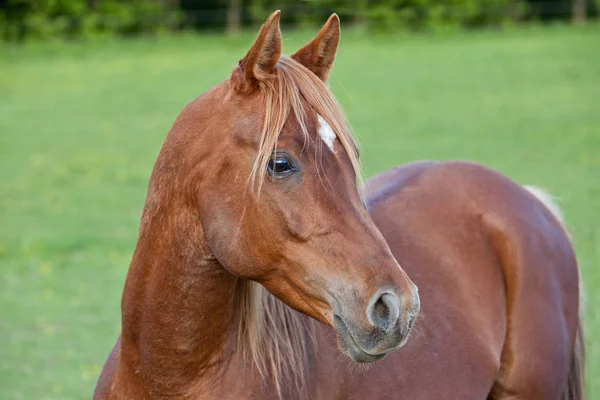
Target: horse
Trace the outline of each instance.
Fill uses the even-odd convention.
[[[289,57],[283,55],[278,11],[266,20],[247,54],[239,61],[228,78],[188,104],[177,117],[159,153],[151,175],[137,241],[123,290],[121,332],[96,384],[94,399],[583,399],[584,351],[579,301],[579,273],[573,247],[558,206],[546,192],[519,184],[487,166],[465,161],[422,161],[396,167],[363,183],[357,144],[341,109],[326,83],[340,42],[340,19],[333,13],[314,39]]]

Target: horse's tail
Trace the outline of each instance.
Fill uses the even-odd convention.
[[[584,333],[582,320],[584,297],[583,282],[579,273],[580,298],[579,305],[580,314],[578,319],[578,323],[574,347],[573,357],[570,368],[568,377],[567,386],[564,396],[564,400],[579,400],[584,399],[585,355]],[[550,210],[566,231],[567,231],[565,220],[560,208],[552,196],[542,189],[532,186],[525,186],[525,189],[533,195]]]

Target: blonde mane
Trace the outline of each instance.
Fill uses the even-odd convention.
[[[295,311],[266,291],[263,286],[251,281],[241,280],[237,289],[237,307],[239,311],[238,342],[239,349],[247,360],[253,362],[265,380],[269,375],[282,399],[284,382],[294,394],[294,398],[305,398],[305,371],[310,351],[309,343],[313,340],[315,321]],[[305,104],[324,119],[332,128],[350,160],[354,170],[361,198],[363,177],[359,162],[358,148],[338,103],[324,83],[306,68],[291,58],[281,57],[276,67],[274,75],[260,82],[259,86],[265,101],[265,113],[263,126],[260,135],[258,151],[249,181],[252,188],[259,194],[264,182],[266,167],[272,155],[276,151],[278,138],[286,121],[293,114],[299,122],[305,145],[311,140],[306,124],[307,112]],[[318,161],[321,156],[322,142],[316,139],[315,146]]]
[[[240,280],[237,289],[237,308],[240,313],[238,329],[238,346],[245,360],[254,363],[262,377],[266,379],[270,376],[280,399],[283,398],[284,378],[288,388],[295,394],[295,398],[305,398],[305,368],[309,354],[308,344],[314,339],[314,321],[308,317],[304,318],[298,313],[276,298],[259,284],[248,280]]]

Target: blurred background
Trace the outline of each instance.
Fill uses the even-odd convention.
[[[251,45],[258,27],[273,10],[281,8],[285,54],[291,54],[313,37],[332,11],[341,15],[343,38],[329,85],[342,105],[360,143],[364,169],[368,177],[399,164],[422,159],[465,159],[485,163],[523,184],[537,184],[555,195],[564,209],[584,277],[587,296],[585,324],[588,353],[587,388],[591,399],[600,399],[600,267],[600,47],[599,0],[91,0],[0,0],[0,399],[91,399],[95,382],[120,329],[120,297],[135,241],[151,169],[166,133],[184,105],[224,79]]]

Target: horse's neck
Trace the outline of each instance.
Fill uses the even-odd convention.
[[[223,268],[211,254],[205,243],[200,226],[191,226],[189,222],[197,220],[188,215],[151,216],[142,226],[138,242],[128,275],[122,301],[122,330],[121,359],[128,369],[153,386],[155,393],[169,387],[186,388],[210,369],[211,375],[215,375],[215,369],[224,368],[231,357],[231,341],[235,339],[231,328],[234,318],[233,304],[237,279]]]

